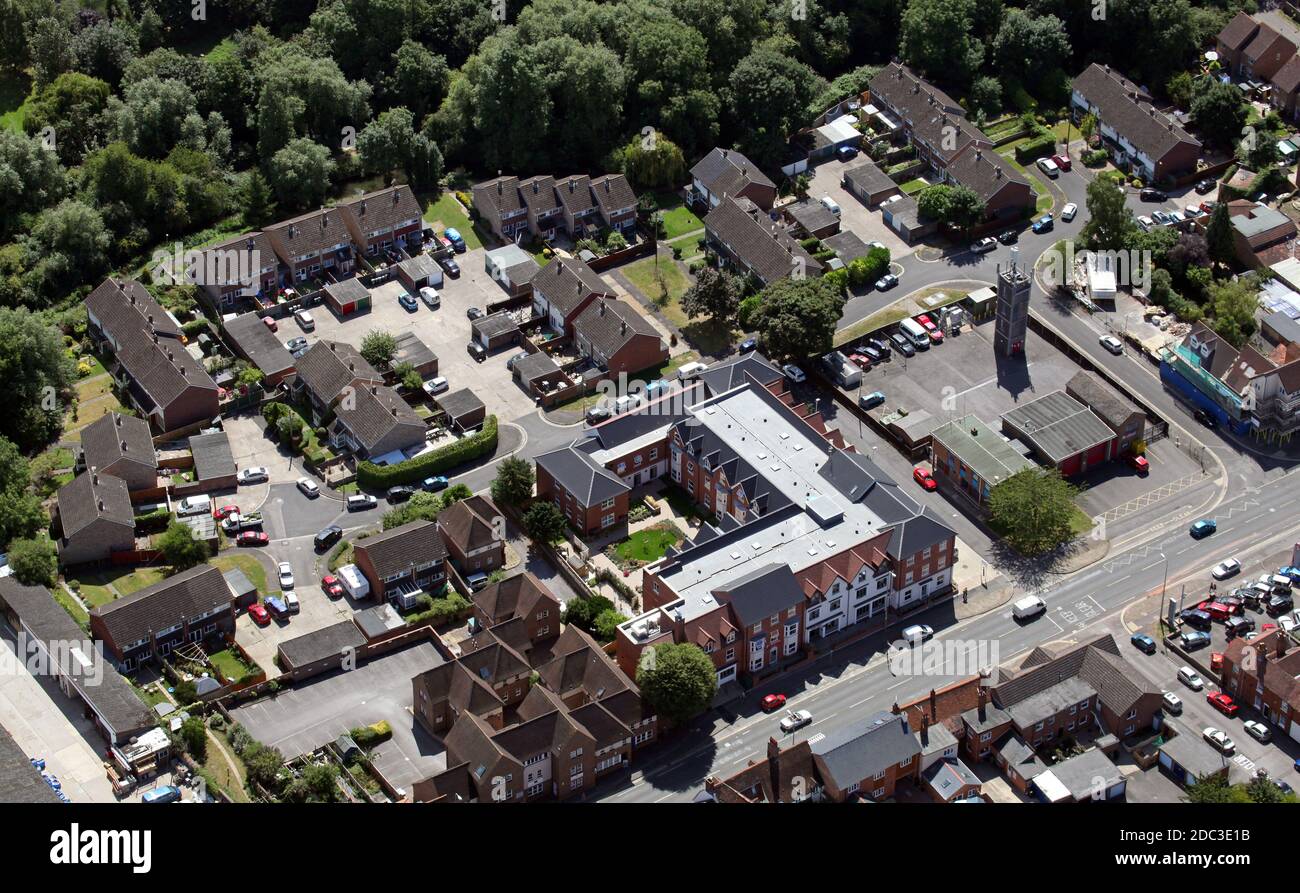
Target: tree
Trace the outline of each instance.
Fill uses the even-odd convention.
[[[642,693],[658,714],[666,717],[675,724],[684,724],[709,706],[717,690],[717,675],[711,660],[697,645],[690,643],[664,643],[644,652],[637,669],[636,681]]]
[[[30,453],[42,448],[59,434],[66,406],[63,397],[69,392],[76,377],[72,361],[65,352],[58,330],[47,324],[38,316],[25,309],[0,308],[0,380],[5,384],[0,390],[0,437],[7,438],[21,451]],[[10,499],[17,495],[4,491]],[[0,531],[5,527],[0,520]]]
[[[888,249],[883,247],[871,248],[865,256],[856,258],[848,264],[849,283],[855,288],[866,287],[877,280],[888,272],[890,265],[890,253]]]
[[[397,340],[391,333],[377,329],[373,329],[363,336],[360,352],[363,358],[374,367],[378,369],[388,368],[397,351]]]
[[[1089,142],[1097,130],[1098,122],[1095,114],[1089,112],[1080,119],[1078,128],[1082,137]]]
[[[636,137],[621,150],[621,169],[636,190],[668,191],[677,188],[686,178],[687,165],[681,148],[665,136],[655,133],[644,136]]]
[[[923,190],[918,198],[918,210],[922,216],[927,216],[965,231],[982,220],[986,212],[986,207],[983,201],[975,191],[965,186],[952,186],[938,183]]]
[[[12,540],[7,546],[8,564],[16,580],[24,585],[33,585],[54,586],[57,579],[58,570],[57,553],[53,542],[44,537]]]
[[[108,83],[77,72],[69,72],[61,75],[52,82],[39,90],[29,104],[22,126],[28,134],[38,134],[49,127],[55,136],[54,151],[64,165],[77,165],[91,149],[104,141],[105,123],[102,118],[113,90]]]
[[[1256,769],[1256,775],[1245,786],[1245,794],[1252,803],[1276,803],[1287,802],[1287,797],[1268,776],[1265,769]]]
[[[844,293],[832,284],[819,278],[783,278],[769,285],[763,292],[758,308],[752,315],[754,324],[761,334],[765,349],[771,356],[799,358],[829,352],[845,302]]]
[[[1235,85],[1223,83],[1215,78],[1209,78],[1201,85],[1190,106],[1192,120],[1210,142],[1222,148],[1227,148],[1235,144],[1242,135],[1248,112],[1240,91]]]
[[[436,184],[442,173],[442,157],[436,146],[423,134],[416,131],[412,113],[406,108],[399,107],[384,112],[364,129],[358,137],[357,146],[367,170],[371,173],[385,174],[402,169],[417,187],[430,187]]]
[[[975,3],[971,0],[910,0],[901,18],[899,53],[905,62],[933,79],[967,84],[983,61],[984,47],[975,36]]]
[[[1005,77],[1028,87],[1041,82],[1049,71],[1059,66],[1059,61],[1071,57],[1071,45],[1063,23],[1054,15],[1037,16],[1018,9],[1009,9],[1003,19],[993,42],[993,55]]]
[[[258,228],[275,217],[275,206],[273,194],[270,186],[261,172],[257,170],[251,170],[245,177],[240,192],[240,205],[244,224],[250,228]]]
[[[530,507],[523,517],[524,528],[530,536],[536,540],[550,544],[564,537],[567,523],[559,508],[553,502],[545,501],[536,503]]]
[[[1018,552],[1030,556],[1045,554],[1073,538],[1071,522],[1077,511],[1073,501],[1079,490],[1063,479],[1057,469],[1046,470],[1034,467],[1022,470],[993,487],[989,496],[990,523]]]
[[[516,456],[510,456],[499,463],[496,476],[491,486],[491,496],[495,502],[511,506],[520,506],[532,496],[534,484],[534,471],[531,463]]]
[[[179,733],[184,749],[197,761],[201,762],[206,758],[207,742],[207,733],[203,718],[196,715],[188,718],[182,722]]]
[[[1173,104],[1178,108],[1185,109],[1189,106],[1194,95],[1194,83],[1190,73],[1186,71],[1180,71],[1168,80],[1166,84],[1166,93]]]
[[[274,184],[277,200],[286,209],[300,210],[321,205],[328,191],[330,179],[334,166],[328,149],[308,138],[295,138],[275,152],[268,164],[268,180]]]
[[[612,608],[601,612],[595,619],[593,636],[602,642],[612,642],[615,638],[618,626],[630,619]]]
[[[1200,780],[1186,787],[1187,801],[1191,803],[1242,803],[1245,799],[1241,793],[1228,783],[1227,779],[1220,775],[1214,775]]]
[[[1259,285],[1254,275],[1212,284],[1209,289],[1209,301],[1213,318],[1212,329],[1236,348],[1241,348],[1256,330],[1255,313],[1259,303],[1258,295]]]
[[[195,537],[192,530],[188,525],[173,521],[158,539],[156,544],[163,558],[170,566],[173,573],[181,572],[206,561],[209,555],[209,548],[206,542]]]
[[[1207,225],[1205,237],[1209,256],[1215,263],[1225,266],[1229,265],[1235,260],[1235,245],[1227,202],[1217,202]]]
[[[736,318],[742,294],[742,282],[729,272],[706,266],[697,273],[696,282],[684,292],[680,300],[682,311],[689,317],[707,317],[716,325],[730,327]]]
[[[972,110],[980,117],[987,118],[998,113],[1002,107],[1002,83],[995,77],[983,76],[975,79],[972,85],[970,93],[970,99]]]
[[[1121,250],[1127,247],[1137,230],[1137,224],[1132,212],[1125,203],[1125,193],[1123,188],[1099,176],[1088,184],[1086,195],[1086,204],[1090,216],[1081,233],[1081,238],[1090,250]]]
[[[0,128],[0,235],[8,235],[17,228],[21,214],[36,214],[56,203],[68,190],[67,177],[57,155],[45,148],[39,140],[5,128]]]
[[[249,779],[265,788],[270,789],[275,787],[278,774],[285,760],[279,750],[253,740],[240,755],[248,771]]]
[[[31,475],[29,464],[16,445],[6,437],[0,436],[0,547],[12,539],[31,537],[48,524],[50,520],[42,507],[40,496],[29,490]]]
[[[72,46],[78,69],[99,79],[115,84],[119,81],[128,64],[137,57],[139,46],[137,33],[130,24],[104,20],[95,25],[81,30],[73,37]]]
[[[566,603],[564,617],[565,623],[575,626],[596,636],[596,626],[598,618],[608,612],[615,610],[614,603],[606,597],[593,593],[572,599]]]
[[[819,91],[823,82],[810,67],[775,47],[763,45],[744,58],[731,75],[730,84],[733,97],[732,117],[743,127],[741,149],[761,168],[774,169],[779,167],[785,152],[789,135],[803,125],[803,115],[809,103]]]
[[[416,120],[422,120],[426,113],[438,107],[445,97],[451,80],[451,73],[445,57],[436,55],[416,41],[406,39],[393,55],[392,74],[388,82],[388,90],[396,104],[410,109]]]

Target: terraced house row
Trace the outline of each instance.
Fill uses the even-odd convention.
[[[526,235],[536,238],[551,238],[558,232],[563,232],[574,238],[581,238],[603,227],[626,234],[635,228],[637,197],[623,174],[608,174],[594,178],[584,175],[573,175],[558,179],[549,175],[533,176],[522,181],[514,175],[501,176],[472,186],[474,209],[495,235],[507,242],[517,241]]]

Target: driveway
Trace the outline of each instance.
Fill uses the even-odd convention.
[[[353,728],[386,720],[392,728],[393,739],[372,753],[377,768],[397,787],[409,788],[412,783],[445,770],[447,760],[442,746],[416,726],[412,713],[412,677],[445,662],[433,645],[427,642],[367,662],[354,670],[335,672],[232,711],[232,717],[262,743],[280,749],[286,760],[318,749]]]
[[[836,160],[825,161],[811,170],[812,180],[808,190],[809,197],[816,200],[828,195],[841,207],[841,231],[851,231],[865,242],[880,241],[888,248],[893,260],[900,260],[911,255],[916,247],[909,245],[883,221],[883,217],[879,210],[871,210],[860,200],[845,190],[841,184],[843,171],[861,162],[863,155],[847,163]]]

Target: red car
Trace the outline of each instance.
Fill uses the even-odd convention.
[[[933,321],[925,313],[916,317],[915,321],[924,328],[928,332],[932,332],[938,328]]]
[[[1071,171],[1072,162],[1070,158],[1066,155],[1052,155],[1052,160],[1061,171]]]
[[[1212,213],[1216,204],[1214,201],[1202,201],[1199,206],[1201,211],[1207,214]]]
[[[1129,457],[1129,464],[1138,474],[1145,474],[1149,472],[1149,461],[1143,456],[1134,454]]]
[[[263,317],[262,320],[271,332],[278,332],[278,323],[273,318],[267,317]]]
[[[1215,652],[1211,654],[1210,669],[1216,672],[1221,671],[1223,662],[1224,654],[1220,652]]]
[[[865,371],[871,369],[871,362],[870,358],[863,354],[855,353],[850,356],[850,360],[856,364]]]
[[[341,598],[344,594],[344,589],[338,578],[332,575],[327,575],[323,577],[321,582],[322,588],[326,595],[331,598]]]
[[[1212,692],[1207,694],[1207,700],[1213,707],[1226,716],[1233,717],[1238,713],[1239,709],[1238,705],[1234,703],[1230,695],[1222,692]]]
[[[787,700],[785,694],[770,694],[763,697],[761,704],[763,711],[769,713],[782,708],[785,704]]]
[[[261,626],[265,626],[269,624],[270,618],[268,611],[261,603],[253,603],[248,610],[249,615],[255,623]]]
[[[237,545],[242,546],[263,546],[268,544],[269,540],[268,534],[260,531],[244,531],[237,536],[236,541]]]
[[[933,491],[937,490],[937,482],[933,477],[931,472],[923,467],[919,466],[914,469],[913,476],[915,481],[927,491]]]
[[[213,510],[213,518],[217,520],[222,520],[231,514],[239,512],[239,507],[235,505],[227,505]]]

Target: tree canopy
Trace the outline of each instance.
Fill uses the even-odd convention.
[[[831,349],[835,332],[845,304],[843,290],[822,278],[806,277],[801,279],[783,278],[769,285],[761,294],[758,306],[752,315],[752,324],[760,331],[766,351],[772,356],[802,358],[827,352]]]

